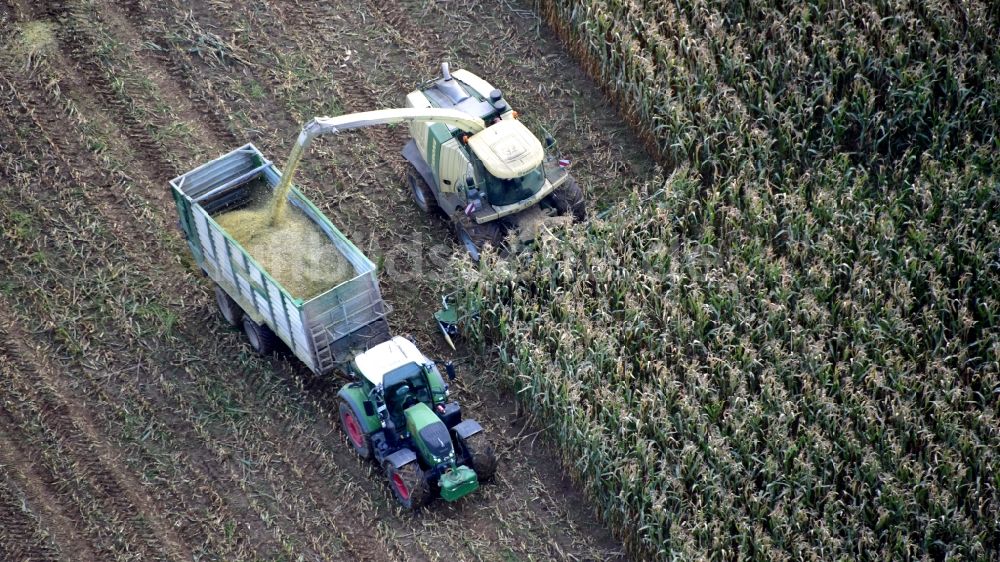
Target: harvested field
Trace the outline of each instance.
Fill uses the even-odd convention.
[[[495,81],[532,127],[544,126],[556,136],[597,206],[615,199],[652,168],[648,159],[594,86],[534,16],[515,4],[396,2],[179,2],[76,0],[45,2],[6,0],[0,3],[0,352],[0,553],[3,559],[170,560],[524,560],[624,558],[621,546],[595,517],[587,500],[571,486],[534,426],[496,386],[495,365],[474,362],[471,350],[447,351],[428,315],[438,304],[445,257],[457,250],[444,220],[419,215],[404,185],[403,128],[374,129],[314,143],[297,176],[301,189],[366,253],[383,264],[382,292],[395,309],[390,321],[396,331],[412,333],[427,354],[457,362],[461,377],[453,387],[464,407],[496,436],[501,466],[497,481],[457,504],[438,503],[414,517],[398,511],[379,471],[353,457],[337,428],[333,396],[341,380],[316,380],[290,356],[255,357],[239,335],[219,322],[210,284],[195,269],[178,229],[167,180],[250,140],[280,163],[305,119],[319,115],[395,106],[414,85],[435,74],[442,58]]]

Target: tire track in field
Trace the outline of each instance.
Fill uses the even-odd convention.
[[[56,561],[61,559],[59,550],[48,531],[29,505],[28,497],[14,488],[14,477],[10,463],[5,459],[6,453],[0,450],[0,560],[47,560]],[[0,427],[0,445],[7,447],[9,443]]]
[[[176,50],[169,47],[141,57],[147,66],[159,66],[164,70],[167,76],[175,78],[178,83],[174,84],[157,75],[156,82],[168,99],[180,101],[185,106],[180,116],[188,123],[198,123],[199,127],[205,132],[205,136],[214,138],[213,148],[218,146],[235,148],[246,142],[237,137],[234,131],[232,122],[223,116],[232,115],[232,110],[227,106],[222,98],[205,91],[198,79],[194,75],[193,68],[177,55]],[[138,31],[136,35],[139,40],[152,34],[154,43],[162,48],[171,43],[151,22],[142,6],[142,0],[123,0],[119,2],[103,2],[102,13],[126,21]]]
[[[160,558],[164,553],[177,561],[190,557],[170,527],[157,519],[148,497],[127,477],[105,441],[97,435],[85,412],[53,386],[52,376],[44,361],[37,357],[26,358],[20,345],[6,328],[0,328],[0,354],[3,358],[0,368],[3,372],[2,386],[7,399],[0,409],[9,423],[4,426],[22,433],[18,442],[32,443],[34,449],[42,445],[44,459],[54,450],[56,457],[50,458],[53,482],[73,482],[75,489],[71,493],[86,492],[94,503],[90,510],[99,522],[105,522],[119,540],[108,546],[119,556],[146,559]],[[122,523],[126,523],[138,536],[123,535]],[[2,326],[13,326],[2,317]],[[86,513],[89,509],[80,503],[79,507]],[[6,312],[7,305],[0,303],[0,309]],[[95,534],[99,543],[104,542]]]
[[[57,112],[44,110],[44,101],[19,95],[12,84],[7,82],[8,87],[13,93],[11,97],[20,104],[21,108],[10,111],[10,115],[25,115],[29,117],[28,128],[34,127],[38,133],[31,138],[36,142],[42,143],[42,147],[32,148],[22,144],[22,154],[34,154],[44,157],[47,151],[55,154],[58,163],[43,164],[46,173],[40,176],[40,184],[48,186],[38,193],[42,200],[51,198],[70,186],[84,184],[84,180],[73,173],[74,166],[85,166],[86,157],[71,160],[67,154],[69,148],[63,137],[49,135],[49,131],[57,125],[65,126],[65,122],[56,117]],[[74,209],[67,218],[57,219],[73,229],[76,243],[83,243],[86,247],[102,245],[101,239],[87,239],[96,230],[87,224],[70,226],[73,222],[79,222],[84,215],[75,208],[83,208],[79,200],[71,199]],[[205,482],[213,480],[194,469],[194,482]],[[197,488],[176,495],[180,497],[189,496],[196,499],[201,495]],[[82,264],[75,268],[76,272],[84,271],[93,273],[93,265]],[[46,209],[35,208],[33,215],[44,216],[50,212]],[[107,403],[114,404],[119,397],[106,395],[101,391]],[[248,519],[243,522],[248,529],[253,529],[256,519]],[[75,276],[68,270],[62,277],[71,283]],[[116,237],[121,240],[128,240],[127,232],[118,232]],[[120,368],[110,365],[104,372],[121,372]],[[50,208],[60,209],[63,204],[57,199]],[[206,527],[202,534],[209,535],[214,531],[211,527]],[[121,388],[129,388],[129,381],[120,381]],[[45,310],[41,310],[31,315],[44,317]],[[120,250],[120,246],[115,245],[106,249],[112,251]],[[11,137],[19,139],[17,132],[11,130]],[[109,217],[106,224],[113,225],[115,220]],[[172,410],[161,410],[161,414],[165,411],[169,415]],[[49,123],[44,122],[45,117],[51,119]],[[27,89],[32,95],[36,92]],[[84,156],[78,152],[76,156]],[[185,476],[184,481],[190,480]]]
[[[72,508],[53,494],[36,466],[30,461],[31,455],[22,449],[26,441],[13,439],[7,434],[10,430],[6,425],[0,428],[0,463],[3,474],[2,479],[8,488],[17,485],[20,489],[17,502],[19,514],[29,505],[42,530],[51,542],[53,546],[42,548],[44,552],[52,551],[52,559],[60,559],[60,553],[71,552],[83,559],[96,559],[96,555],[89,543],[82,538],[83,531],[79,526],[78,516],[72,512]],[[24,543],[32,541],[31,537],[24,534],[8,533],[0,538],[0,543],[5,544],[9,552],[22,547]],[[4,559],[12,559],[21,557],[9,555]],[[6,528],[6,523],[2,523],[2,527]]]
[[[175,176],[177,171],[173,163],[166,158],[164,147],[151,137],[145,125],[139,121],[119,94],[115,90],[123,91],[123,83],[113,83],[97,61],[99,57],[92,51],[100,42],[90,31],[80,24],[95,16],[84,12],[78,4],[57,0],[44,5],[41,13],[48,20],[58,26],[56,33],[62,52],[75,63],[77,71],[104,107],[114,110],[117,123],[123,136],[129,141],[132,148],[137,149],[137,158],[143,168],[166,180]],[[149,194],[158,204],[169,204],[170,198],[166,192],[155,191]]]

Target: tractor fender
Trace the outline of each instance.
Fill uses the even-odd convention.
[[[350,405],[354,413],[355,417],[361,425],[365,434],[370,434],[381,429],[381,425],[377,416],[366,416],[363,404],[367,398],[363,390],[352,383],[344,386],[338,392],[338,396]]]
[[[398,469],[407,464],[416,460],[417,458],[416,453],[410,449],[407,448],[403,448],[385,457],[384,464],[391,464],[394,468]]]
[[[478,422],[472,419],[466,419],[454,426],[452,430],[458,437],[464,439],[478,433],[483,431],[483,429]]]

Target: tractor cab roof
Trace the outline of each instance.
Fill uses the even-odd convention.
[[[357,356],[354,360],[355,365],[362,376],[374,385],[381,384],[385,375],[400,367],[412,363],[422,365],[432,363],[429,359],[421,353],[413,343],[404,337],[396,336],[390,340],[382,343]]]
[[[512,118],[500,120],[468,138],[468,144],[483,163],[488,172],[497,178],[504,179],[518,178],[537,168],[544,159],[544,150],[538,138],[524,125],[517,119]]]

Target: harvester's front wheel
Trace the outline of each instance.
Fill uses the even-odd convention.
[[[223,318],[228,326],[235,328],[240,326],[243,316],[243,310],[219,285],[215,285],[215,295],[218,307]]]
[[[342,428],[354,450],[361,458],[366,459],[371,458],[371,453],[370,438],[364,433],[356,414],[352,407],[345,401],[341,399],[339,407],[340,420]]]
[[[496,472],[497,462],[493,445],[488,439],[485,432],[480,432],[461,439],[462,445],[465,449],[470,459],[471,467],[476,473],[479,481],[484,482],[491,481],[494,477]]]
[[[398,469],[388,462],[386,466],[387,477],[394,495],[399,503],[407,510],[417,509],[429,501],[430,497],[430,487],[424,478],[424,474],[416,461],[411,461]]]
[[[575,221],[582,221],[586,219],[586,207],[583,192],[579,185],[573,177],[568,177],[565,182],[553,191],[551,195],[552,201],[560,215],[572,215]]]
[[[249,343],[255,352],[262,355],[266,355],[274,351],[277,343],[277,338],[270,328],[265,325],[258,324],[248,316],[243,316],[243,328]]]
[[[428,213],[434,210],[436,204],[436,200],[433,192],[424,179],[418,175],[413,173],[409,173],[407,182],[410,186],[413,199],[421,210]]]

